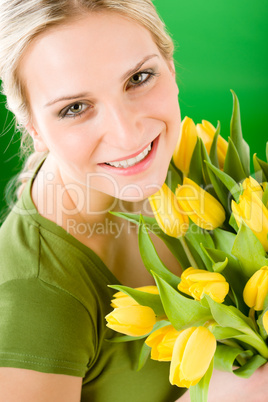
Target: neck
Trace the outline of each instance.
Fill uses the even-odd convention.
[[[64,228],[69,232],[71,227],[73,231],[79,224],[82,232],[82,226],[85,225],[89,228],[96,227],[96,224],[106,226],[118,222],[118,218],[110,213],[110,211],[129,213],[145,214],[145,203],[148,210],[148,204],[146,200],[136,202],[122,201],[88,186],[88,187],[69,178],[64,172],[60,171],[52,157],[47,159],[39,172],[37,178],[34,183],[32,194],[33,200],[40,214],[53,221]]]

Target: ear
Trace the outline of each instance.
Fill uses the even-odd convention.
[[[42,137],[36,130],[33,125],[29,124],[25,126],[27,127],[26,128],[33,140],[35,152],[44,152],[48,151],[48,149]]]
[[[173,58],[172,60],[168,61],[168,65],[169,69],[175,79],[176,77],[176,73],[175,66]]]
[[[179,90],[176,79],[176,73],[175,66],[173,58],[172,60],[168,61],[168,67],[170,71],[172,76],[173,76],[174,81],[177,88],[177,94],[179,94]]]

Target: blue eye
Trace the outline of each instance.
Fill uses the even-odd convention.
[[[77,102],[71,105],[66,108],[65,108],[59,113],[59,117],[62,118],[67,117],[76,118],[77,116],[81,116],[89,107],[90,106],[86,104],[81,102]]]

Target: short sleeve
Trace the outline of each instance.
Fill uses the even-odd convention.
[[[80,302],[71,295],[62,290],[48,284],[37,278],[12,280],[0,285],[0,366],[29,369],[47,373],[64,374],[83,377],[94,358],[95,350],[95,334],[92,320],[88,312]]]

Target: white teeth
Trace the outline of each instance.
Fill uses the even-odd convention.
[[[146,157],[151,150],[151,144],[149,144],[148,147],[135,157],[125,160],[118,161],[106,163],[107,164],[112,166],[115,167],[127,168],[133,166],[138,163]]]

